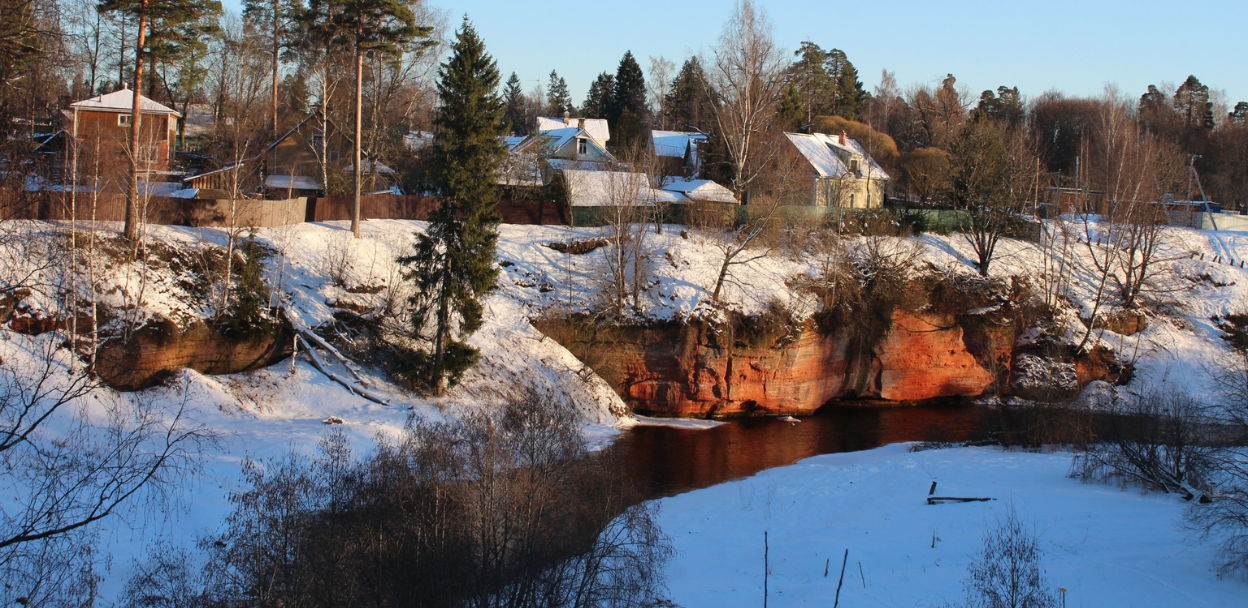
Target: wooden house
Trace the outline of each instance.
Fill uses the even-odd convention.
[[[313,112],[258,153],[218,169],[185,178],[185,186],[222,197],[241,195],[263,195],[273,198],[323,195],[335,185],[349,183],[353,169],[351,165],[351,141],[333,122],[324,120],[318,112]],[[394,184],[395,171],[382,163],[365,158],[364,188],[366,192],[390,191]],[[331,184],[326,188],[326,177]]]
[[[139,147],[137,151],[131,151],[131,128],[133,92],[124,88],[120,90],[72,103],[66,115],[68,123],[64,131],[78,143],[78,158],[77,173],[81,182],[84,176],[102,176],[122,170],[128,171],[131,157],[137,157],[139,171],[150,179],[155,175],[170,172],[176,148],[177,119],[181,116],[177,111],[140,95]]]

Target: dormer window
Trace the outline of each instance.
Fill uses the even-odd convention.
[[[583,138],[577,138],[577,155],[586,155],[588,150],[587,140]]]
[[[856,174],[860,174],[860,168],[859,159],[855,158],[850,160],[849,167],[851,173]]]
[[[118,115],[117,123],[119,127],[129,127],[131,124],[132,114],[124,113]]]

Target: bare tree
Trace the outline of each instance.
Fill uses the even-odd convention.
[[[773,146],[760,147],[760,139],[770,131],[776,120],[778,105],[784,90],[785,57],[772,38],[772,28],[765,15],[756,10],[751,0],[741,0],[724,29],[707,72],[708,85],[719,103],[712,104],[717,136],[721,138],[732,167],[732,188],[738,199],[748,202],[747,194],[751,185],[779,150]]]
[[[0,594],[13,593],[19,598],[44,582],[32,557],[43,560],[49,543],[55,543],[117,513],[125,506],[146,496],[155,500],[167,486],[174,472],[191,464],[188,457],[206,435],[183,420],[181,407],[169,413],[145,403],[125,404],[112,409],[104,422],[92,421],[77,409],[97,385],[91,374],[73,362],[75,355],[59,347],[62,341],[50,335],[22,338],[13,345],[26,353],[6,353],[6,364],[0,376],[0,479],[13,492],[0,509],[0,571],[11,585]]]
[[[671,127],[667,122],[669,113],[666,106],[676,67],[674,63],[662,56],[650,56],[649,61],[649,77],[646,82],[648,91],[650,97],[651,115],[658,121],[657,128],[664,129]]]
[[[1045,580],[1040,562],[1042,554],[1035,535],[1026,528],[1012,507],[996,528],[985,535],[983,551],[969,567],[968,578],[965,584],[968,605],[977,608],[1042,608],[1055,607],[1057,603]]]

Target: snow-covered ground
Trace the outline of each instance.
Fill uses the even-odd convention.
[[[1248,581],[1217,578],[1214,565],[1215,546],[1183,528],[1183,502],[1174,497],[1068,479],[1071,454],[1015,452],[991,448],[957,448],[910,452],[906,443],[866,451],[818,456],[747,478],[660,500],[659,523],[672,538],[676,553],[667,570],[671,599],[680,606],[753,607],[762,605],[764,531],[769,545],[769,606],[832,606],[845,549],[849,550],[841,606],[906,607],[960,605],[967,567],[983,549],[983,536],[1012,509],[1038,539],[1050,592],[1067,589],[1065,607],[1248,607]],[[938,481],[937,496],[994,497],[996,501],[929,505],[925,501],[931,481]]]
[[[1077,535],[1048,531],[1089,518],[1086,508],[1102,514],[1095,522],[1142,517],[1163,537],[1177,524],[1177,507],[1162,499],[1064,481],[1065,456],[1001,453],[989,450],[953,450],[909,455],[897,447],[863,454],[830,456],[742,481],[666,500],[664,522],[684,552],[673,570],[673,586],[685,606],[717,605],[696,593],[753,585],[747,564],[757,560],[761,525],[785,519],[773,529],[777,598],[826,596],[822,561],[849,545],[852,563],[861,559],[874,605],[911,605],[955,585],[983,528],[1006,501],[985,505],[921,506],[921,496],[934,473],[949,470],[951,493],[962,479],[966,492],[1026,497],[1012,500],[1021,513],[1035,521],[1050,552],[1051,580],[1072,589],[1071,606],[1085,589],[1097,588],[1090,562],[1155,561],[1158,553],[1193,557],[1177,567],[1191,576],[1163,576],[1163,570],[1146,570],[1182,589],[1183,580],[1208,580],[1208,551],[1159,543],[1132,545],[1095,525],[1083,525]],[[100,417],[109,405],[144,399],[166,409],[185,402],[191,419],[220,436],[218,446],[204,455],[200,473],[180,480],[174,508],[154,518],[144,512],[100,527],[101,553],[110,557],[102,589],[107,597],[123,584],[132,560],[161,538],[185,546],[218,523],[228,509],[227,496],[240,482],[240,461],[314,450],[332,416],[358,449],[366,450],[376,437],[398,432],[410,414],[432,420],[469,408],[488,407],[528,386],[561,395],[581,408],[589,435],[600,443],[636,421],[620,416],[626,407],[604,382],[529,323],[536,316],[588,310],[599,305],[604,265],[602,253],[564,254],[546,245],[602,236],[602,229],[503,225],[499,241],[500,289],[487,300],[485,326],[469,340],[482,351],[482,360],[447,397],[432,399],[413,395],[372,371],[364,372],[389,407],[353,395],[300,360],[248,373],[211,377],[185,370],[164,385],[134,394],[102,389],[84,408]],[[1210,261],[1214,254],[1248,259],[1248,233],[1169,230],[1173,263],[1146,331],[1130,337],[1105,332],[1099,339],[1131,357],[1138,371],[1132,386],[1171,385],[1203,399],[1214,398],[1206,378],[1229,351],[1210,316],[1248,313],[1248,270]],[[332,301],[370,308],[407,297],[395,258],[408,253],[423,221],[371,220],[363,223],[363,239],[352,239],[344,223],[314,223],[259,230],[258,238],[278,253],[269,262],[269,280],[299,321],[312,327],[332,319]],[[669,225],[661,234],[645,233],[651,278],[645,291],[645,315],[668,320],[705,313],[722,255],[716,236]],[[789,287],[793,278],[817,273],[817,261],[777,252],[736,267],[723,295],[726,307],[749,313],[779,302],[802,314],[813,312],[813,301]],[[117,306],[141,300],[143,315],[204,316],[212,306],[181,289],[179,280],[137,262],[96,268],[100,301]],[[921,250],[920,267],[973,274],[970,247],[960,236],[924,235],[910,242]],[[227,242],[222,230],[148,226],[146,238],[190,252]],[[992,274],[1035,276],[1042,257],[1034,243],[1005,241]],[[1067,295],[1073,309],[1087,312],[1094,289],[1078,271]],[[0,345],[0,355],[8,365],[20,366],[26,338],[14,335]],[[0,255],[0,264],[23,265],[38,256]],[[55,302],[37,294],[29,301],[54,313]],[[682,540],[698,529],[716,535],[691,544]],[[718,575],[713,585],[690,578],[700,573]],[[846,492],[851,483],[874,488],[873,493]],[[724,536],[738,524],[757,533]],[[933,531],[945,541],[924,553]],[[40,269],[47,283],[63,268]],[[1040,500],[1045,493],[1070,497],[1070,501]],[[888,540],[872,544],[867,534],[883,534]],[[748,512],[760,516],[757,524],[743,522]],[[785,534],[795,552],[784,558]],[[1075,246],[1068,261],[1077,261],[1083,249]],[[1104,544],[1080,549],[1084,538]],[[1187,257],[1189,250],[1206,254],[1204,259]],[[711,513],[725,508],[723,523]]]

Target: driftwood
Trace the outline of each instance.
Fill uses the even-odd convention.
[[[956,497],[934,496],[938,482],[933,481],[929,489],[927,500],[928,505],[951,503],[984,502],[995,500],[995,498],[987,497]]]
[[[927,504],[931,505],[935,504],[952,503],[979,502],[983,502],[996,500],[995,498],[989,497],[949,497],[929,496],[927,499]]]

